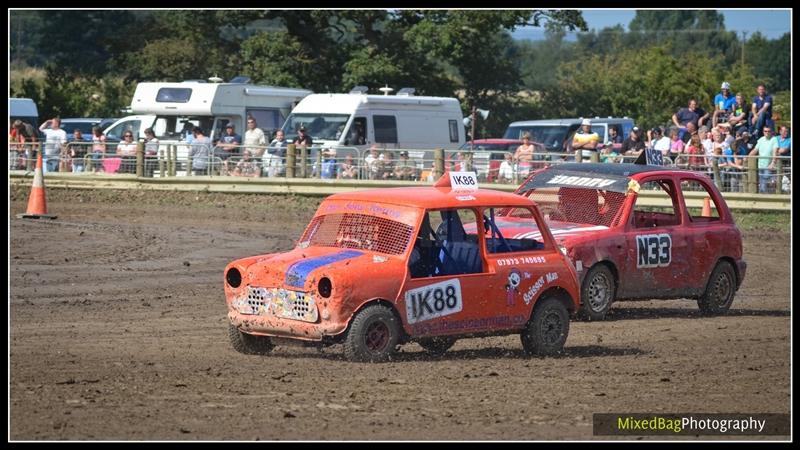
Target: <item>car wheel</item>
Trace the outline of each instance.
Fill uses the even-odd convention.
[[[720,261],[716,266],[709,279],[704,293],[698,300],[698,305],[701,312],[705,315],[716,315],[725,313],[730,307],[733,301],[736,289],[736,279],[734,270],[730,263],[726,261]]]
[[[241,332],[238,328],[231,324],[229,324],[229,338],[234,349],[239,352],[245,354],[260,354],[258,355],[268,354],[274,347],[274,346],[269,337],[253,335]]]
[[[363,362],[384,362],[390,360],[394,353],[400,337],[400,323],[390,308],[382,305],[371,305],[358,312],[352,321],[344,342],[344,355],[349,360]]]
[[[522,345],[527,354],[541,356],[553,355],[561,352],[569,332],[569,314],[563,303],[555,297],[542,298],[537,302],[532,317],[521,334]]]
[[[457,340],[456,338],[443,336],[439,337],[425,338],[419,340],[418,343],[426,352],[434,356],[441,356],[454,345]]]
[[[610,269],[604,264],[597,264],[591,268],[584,279],[581,289],[581,306],[579,312],[579,317],[588,320],[603,320],[610,309],[615,296],[616,288],[614,277]]]

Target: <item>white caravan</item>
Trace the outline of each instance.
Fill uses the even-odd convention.
[[[109,141],[119,141],[125,131],[132,131],[136,137],[143,137],[143,130],[151,127],[161,143],[176,143],[185,139],[188,130],[195,126],[200,126],[212,140],[216,141],[223,132],[228,123],[234,124],[236,133],[243,136],[247,117],[252,116],[268,136],[281,127],[286,117],[297,102],[313,92],[309,90],[267,86],[258,86],[245,83],[208,83],[196,80],[181,82],[138,82],[130,107],[133,115],[125,117],[112,124],[104,131]]]
[[[314,94],[305,97],[293,110],[283,126],[283,130],[288,140],[296,138],[299,127],[305,127],[306,133],[311,136],[315,147],[333,148],[346,147],[368,148],[372,145],[377,145],[381,148],[424,149],[458,149],[465,141],[465,132],[462,122],[462,113],[458,99],[453,98],[414,96],[411,88],[401,89],[397,95],[368,95],[365,88],[359,87],[347,94],[338,93]]]

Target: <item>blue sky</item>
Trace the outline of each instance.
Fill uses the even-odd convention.
[[[725,18],[724,24],[726,29],[739,32],[746,31],[750,34],[758,30],[769,39],[775,39],[787,32],[791,32],[791,15],[788,9],[781,10],[771,9],[739,10],[729,10],[719,10]],[[602,10],[581,10],[589,28],[597,30],[619,24],[626,28],[635,15],[635,10],[606,9]],[[536,40],[544,38],[544,28],[526,27],[515,30],[513,36],[517,39],[529,39]]]

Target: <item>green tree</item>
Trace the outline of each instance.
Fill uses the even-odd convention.
[[[214,74],[207,64],[207,58],[203,49],[198,42],[188,38],[167,38],[153,41],[147,44],[139,51],[130,53],[121,58],[117,64],[126,67],[128,78],[132,80],[153,81],[181,81],[185,79],[204,79]]]
[[[717,57],[722,56],[722,63],[724,67],[730,67],[735,61],[739,54],[740,45],[735,32],[725,30],[724,21],[724,16],[716,10],[638,10],[629,25],[631,33],[626,36],[626,47],[642,48],[658,44],[672,43],[671,51],[674,56],[681,58],[690,53],[699,53],[709,57]]]
[[[315,78],[315,58],[303,44],[296,38],[284,31],[277,32],[263,32],[250,37],[242,43],[241,48],[242,72],[248,74],[255,83],[289,87],[308,88],[307,81]]]
[[[791,80],[790,76],[791,60],[790,46],[791,47],[790,34],[786,33],[776,40],[768,40],[761,33],[757,32],[746,42],[744,50],[746,62],[753,67],[755,74],[759,81],[767,84],[769,90],[773,91],[786,90],[790,88]]]
[[[445,61],[454,69],[457,82],[464,92],[462,105],[465,115],[475,106],[495,111],[484,125],[490,134],[500,134],[506,126],[521,85],[520,60],[508,31],[513,31],[517,26],[545,24],[550,31],[565,27],[571,29],[580,28],[584,30],[587,26],[577,11],[546,11],[538,10],[516,11],[464,11],[410,11],[400,13],[400,20],[412,25],[406,35],[414,50],[434,60]]]
[[[719,91],[719,74],[714,69],[719,60],[710,60],[700,53],[688,52],[682,59],[675,58],[666,46],[655,46],[618,55],[597,56],[564,63],[558,69],[558,88],[545,93],[543,100],[545,108],[557,117],[629,116],[634,118],[637,124],[644,127],[669,124],[671,116],[680,108],[685,106],[690,98],[696,98],[703,108],[710,109],[714,94]],[[749,68],[744,66],[731,79],[739,83],[751,76]]]
[[[41,24],[37,50],[45,61],[67,73],[76,73],[101,76],[108,73],[108,66],[112,55],[135,50],[141,42],[135,14],[127,11],[91,10],[51,10],[40,12]]]

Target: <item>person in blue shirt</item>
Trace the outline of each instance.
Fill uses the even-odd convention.
[[[773,100],[771,95],[766,92],[766,88],[764,84],[759,84],[757,88],[757,96],[753,97],[752,108],[751,133],[757,138],[763,136],[763,129],[766,128],[774,129],[774,123],[772,120],[772,110]]]
[[[714,99],[714,108],[715,108],[712,120],[713,127],[717,127],[718,123],[723,123],[727,122],[731,111],[736,102],[735,96],[731,94],[730,85],[728,82],[723,82],[721,86],[721,92],[716,95]]]
[[[215,150],[215,156],[221,160],[222,166],[222,171],[226,174],[230,173],[229,160],[232,157],[237,157],[242,154],[241,144],[242,146],[242,139],[240,135],[236,134],[234,124],[229,122],[226,126],[225,133],[220,137]]]
[[[791,183],[790,175],[791,173],[791,140],[789,127],[785,126],[781,126],[779,136],[777,137],[778,143],[778,149],[773,158],[771,166],[775,167],[777,158],[781,157],[782,168],[781,173],[777,174],[781,177],[782,192],[789,192]]]

